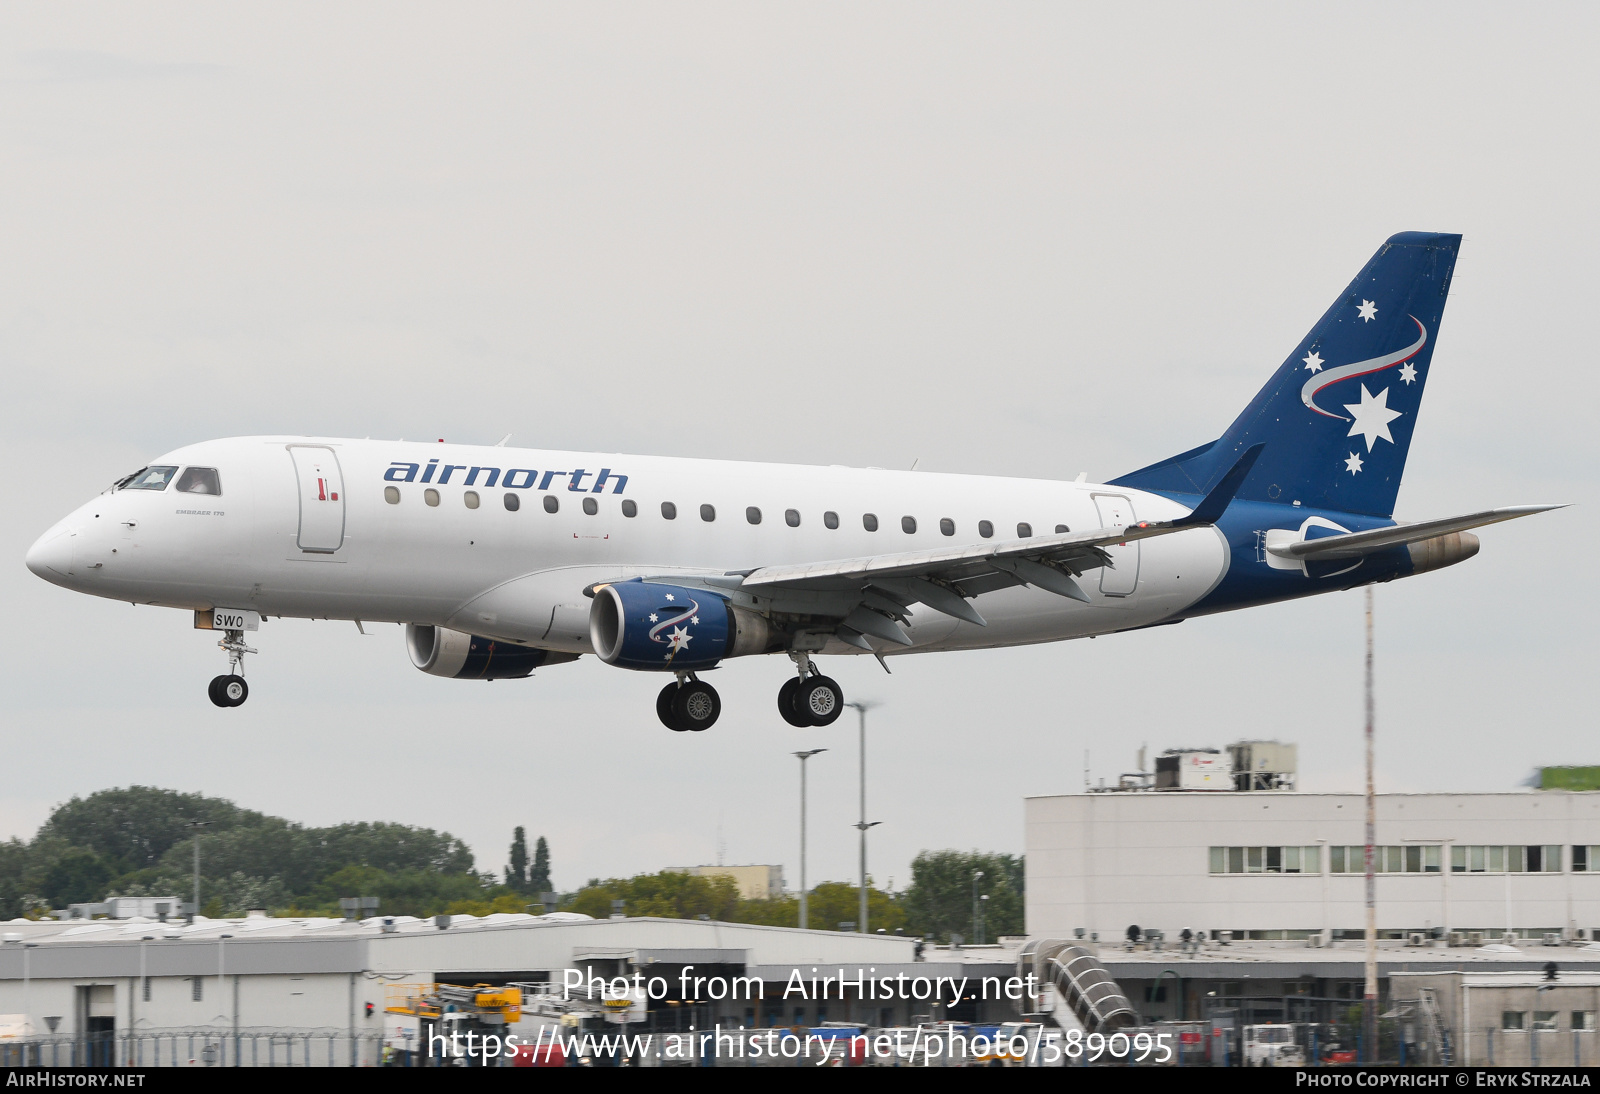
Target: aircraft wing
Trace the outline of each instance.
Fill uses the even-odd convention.
[[[982,593],[1013,585],[1029,585],[1088,604],[1091,599],[1075,580],[1090,569],[1114,565],[1106,547],[1211,525],[1220,517],[1262,450],[1259,444],[1246,451],[1229,472],[1189,515],[1169,521],[1140,521],[1126,526],[932,550],[761,567],[701,578],[710,586],[767,596],[775,610],[829,620],[840,640],[871,651],[864,634],[908,647],[913,642],[903,629],[909,606],[918,602],[938,612],[982,626],[987,623],[968,600]]]
[[[1297,542],[1268,544],[1265,550],[1276,556],[1296,561],[1353,559],[1383,548],[1410,544],[1435,537],[1564,507],[1546,504],[1504,507],[1476,513],[1359,532],[1331,535]]]

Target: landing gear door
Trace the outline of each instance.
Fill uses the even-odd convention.
[[[1140,543],[1136,541],[1105,548],[1114,565],[1101,568],[1100,591],[1107,597],[1127,597],[1133,595],[1137,587],[1140,559]],[[1102,528],[1121,528],[1133,523],[1135,518],[1130,500],[1123,495],[1093,494]]]
[[[297,545],[302,552],[317,554],[333,554],[342,546],[345,526],[345,503],[341,469],[333,449],[324,446],[292,445],[288,449],[294,463],[298,486],[298,522]]]

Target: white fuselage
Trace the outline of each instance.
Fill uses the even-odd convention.
[[[171,451],[151,465],[215,468],[220,494],[124,489],[102,493],[44,534],[29,553],[28,566],[57,584],[103,597],[187,609],[244,608],[264,615],[430,624],[565,652],[590,652],[586,586],[623,577],[728,571],[982,543],[980,521],[993,526],[992,541],[1113,526],[1108,520],[1171,520],[1189,510],[1162,496],[1089,483],[440,444],[256,436],[210,441]],[[987,628],[918,607],[911,616],[912,651],[971,648],[1061,640],[1159,623],[1193,605],[1221,580],[1228,562],[1225,542],[1215,528],[1204,527],[1111,549],[1116,567],[1090,571],[1082,580],[1089,605],[1026,586],[996,590],[976,599]],[[861,652],[836,641],[825,652]],[[663,517],[663,502],[676,506],[675,520]],[[876,515],[877,531],[865,528],[864,515]],[[505,494],[517,495],[518,509],[507,509]]]

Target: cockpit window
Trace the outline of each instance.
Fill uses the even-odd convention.
[[[217,470],[213,468],[189,467],[177,478],[176,491],[207,495],[221,495],[220,482]]]
[[[178,470],[177,466],[150,466],[136,473],[124,482],[121,488],[132,490],[149,490],[160,491],[165,490]]]

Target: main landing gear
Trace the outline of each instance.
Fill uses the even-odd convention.
[[[787,681],[780,689],[778,695],[778,708],[785,721],[796,727],[826,726],[833,723],[840,715],[844,706],[842,690],[834,680],[818,673],[808,653],[802,651],[789,654],[797,664],[798,676]]]
[[[249,689],[243,675],[243,658],[245,654],[259,652],[243,644],[243,631],[229,630],[218,644],[229,656],[229,673],[215,677],[208,686],[208,696],[217,707],[238,707],[248,699]]]
[[[698,732],[707,729],[717,721],[721,710],[720,697],[714,687],[697,679],[692,672],[677,673],[677,679],[662,689],[658,696],[656,707],[659,719],[670,729],[677,732]]]

